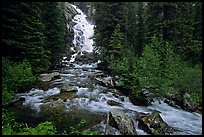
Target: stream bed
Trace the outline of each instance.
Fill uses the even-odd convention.
[[[172,107],[162,101],[162,100],[153,102],[151,106],[136,106],[132,104],[129,98],[113,88],[109,88],[100,84],[95,78],[98,78],[109,81],[113,78],[107,75],[103,71],[96,69],[99,62],[89,63],[90,64],[75,63],[76,56],[85,52],[93,52],[93,40],[92,40],[94,25],[89,23],[86,19],[86,15],[74,5],[73,6],[77,10],[79,14],[75,16],[73,20],[76,24],[73,28],[75,36],[73,41],[74,47],[70,48],[76,52],[72,55],[70,60],[66,60],[67,56],[63,58],[62,62],[65,63],[65,67],[57,71],[59,72],[59,77],[52,80],[46,83],[47,89],[39,87],[34,87],[29,91],[16,95],[16,97],[23,97],[25,100],[22,105],[17,105],[10,109],[15,112],[18,121],[28,123],[29,126],[34,126],[40,122],[48,120],[53,122],[57,128],[58,132],[63,130],[70,131],[70,126],[73,126],[77,124],[82,120],[86,121],[85,129],[90,128],[98,124],[105,119],[108,112],[115,109],[119,109],[129,116],[134,122],[136,130],[138,135],[148,135],[148,133],[138,127],[138,122],[135,118],[135,113],[139,112],[148,114],[154,111],[158,111],[163,120],[171,127],[177,129],[177,130],[169,134],[174,135],[202,135],[202,114],[187,111],[177,108]]]

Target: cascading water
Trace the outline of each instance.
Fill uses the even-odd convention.
[[[202,115],[197,113],[192,113],[185,111],[181,109],[172,107],[162,101],[159,102],[155,101],[152,105],[148,106],[136,106],[132,104],[127,96],[123,95],[115,89],[111,89],[100,85],[93,78],[98,76],[105,75],[102,71],[95,69],[97,63],[80,65],[75,63],[74,68],[68,67],[60,71],[60,78],[51,81],[50,84],[54,85],[54,87],[47,90],[37,89],[36,88],[31,90],[27,93],[17,94],[18,97],[24,97],[25,101],[22,106],[26,106],[26,108],[30,107],[38,112],[36,115],[42,111],[43,105],[48,104],[52,104],[48,107],[58,105],[63,108],[63,114],[58,112],[56,117],[49,118],[53,115],[53,113],[46,115],[45,119],[56,121],[56,125],[61,128],[65,129],[70,126],[70,123],[75,124],[79,123],[79,119],[86,119],[89,128],[103,120],[108,112],[114,109],[119,109],[125,112],[128,116],[133,117],[134,112],[150,113],[155,110],[159,111],[162,118],[169,126],[179,130],[171,133],[171,134],[192,135],[202,135]],[[76,55],[85,51],[90,52],[94,51],[92,46],[93,42],[91,38],[93,34],[93,26],[86,19],[86,15],[78,8],[74,5],[72,5],[78,12],[79,14],[75,16],[73,20],[76,24],[74,27],[74,38],[73,42],[76,49],[71,49],[76,51],[72,56],[71,60],[66,63],[74,63]],[[60,90],[60,85],[67,84],[70,86],[75,86],[76,90],[75,92],[64,92]],[[147,133],[141,129],[137,128],[138,120],[133,120],[136,126],[136,130],[138,135],[145,135],[149,133]],[[107,76],[101,77],[105,80],[109,80],[113,77]],[[22,119],[26,117],[24,111],[22,111],[23,115],[24,115]],[[115,105],[114,105],[109,102],[115,102]],[[50,99],[50,97],[54,97]]]
[[[75,16],[72,21],[75,23],[76,23],[73,27],[74,33],[74,37],[73,42],[75,50],[71,49],[77,53],[73,54],[70,60],[70,62],[74,62],[77,55],[78,54],[80,53],[82,56],[83,52],[82,54],[83,51],[89,52],[93,52],[93,39],[91,37],[93,36],[94,32],[94,25],[88,22],[86,18],[87,18],[87,14],[86,16],[77,6],[70,4],[77,10],[78,14],[78,15]]]

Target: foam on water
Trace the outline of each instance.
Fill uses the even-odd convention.
[[[188,135],[195,134],[202,134],[202,115],[194,112],[195,113],[188,112],[184,110],[172,107],[162,101],[160,101],[160,104],[157,100],[156,102],[154,102],[152,106],[148,106],[147,108],[149,108],[157,110],[161,112],[160,114],[161,116],[168,125],[177,129],[179,129],[182,131],[174,133],[175,134],[190,134]]]
[[[93,39],[91,37],[93,36],[94,32],[94,25],[88,22],[86,18],[87,18],[87,14],[86,16],[77,6],[70,4],[72,6],[77,10],[78,14],[74,17],[72,21],[76,23],[77,24],[73,27],[74,31],[74,36],[73,45],[74,43],[75,47],[77,46],[81,46],[81,53],[82,51],[93,52]]]
[[[46,91],[41,90],[37,89],[31,89],[30,92],[26,93],[21,97],[24,97],[25,98],[25,102],[22,104],[26,106],[32,106],[30,107],[34,109],[38,112],[40,111],[40,107],[43,103],[41,102],[43,101],[45,97],[57,94],[61,93],[60,92],[60,90],[59,89],[55,87],[55,88],[50,89]]]

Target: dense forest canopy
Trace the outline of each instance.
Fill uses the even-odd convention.
[[[175,95],[178,100],[184,100],[184,95],[189,94],[195,107],[202,106],[202,10],[202,2],[70,2],[73,4],[78,5],[80,9],[86,13],[95,26],[94,33],[94,46],[99,52],[98,59],[102,61],[102,65],[108,73],[121,76],[117,86],[124,87],[130,96],[141,97],[142,91],[147,90],[151,91],[157,97],[169,97]],[[37,75],[52,69],[61,61],[67,45],[72,43],[70,32],[67,32],[64,11],[64,2],[2,2],[2,16],[1,20],[2,26],[2,44],[1,48],[2,56],[2,104],[14,98],[15,94],[23,92],[31,86],[36,80]],[[3,126],[9,123],[10,114],[4,108],[3,119]],[[9,134],[11,129],[13,134],[19,132],[19,130],[14,130],[15,126],[9,125],[3,132]],[[46,122],[43,126],[47,126],[51,129],[54,130],[51,124]],[[56,134],[53,132],[46,132],[49,134]]]

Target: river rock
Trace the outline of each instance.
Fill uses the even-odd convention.
[[[77,63],[81,62],[79,63],[85,64],[89,64],[97,62],[96,53],[92,52],[88,52],[84,51],[83,50],[82,55],[80,54],[77,55],[75,60]]]
[[[183,97],[183,105],[184,109],[190,111],[194,111],[196,108],[196,106],[193,102],[190,95],[187,93],[185,93]]]
[[[54,95],[49,96],[45,98],[45,102],[53,100],[55,100],[55,101],[60,99],[64,101],[66,101],[68,99],[73,99],[76,95],[76,93],[74,92],[61,92],[61,93]]]
[[[113,106],[120,106],[123,105],[119,102],[117,102],[113,100],[108,100],[107,103],[108,105]]]
[[[138,121],[139,121],[138,126],[139,128],[144,130],[145,132],[155,135],[159,134],[163,134],[164,135],[169,129],[169,127],[166,122],[165,123],[159,114],[159,112],[155,111],[154,111],[150,114],[144,114],[140,115]]]
[[[55,78],[60,76],[60,73],[58,72],[52,72],[54,73],[49,73],[41,74],[39,75],[38,80],[43,82],[50,81],[55,77]]]
[[[102,78],[96,77],[95,76],[95,80],[97,80],[99,84],[103,86],[109,87],[111,87],[109,88],[114,87],[114,85],[112,79],[108,80]]]
[[[133,122],[131,118],[123,112],[119,110],[115,109],[116,110],[113,110],[107,114],[106,127],[106,134],[109,134],[109,126],[111,126],[119,130],[121,134],[128,135],[136,135],[136,130]]]
[[[108,128],[108,133],[107,131],[106,120],[102,120],[100,123],[88,129],[88,131],[96,131],[94,130],[99,131],[100,135],[122,135],[119,130],[114,127],[110,126]]]
[[[25,97],[18,97],[18,98],[10,101],[2,105],[6,107],[20,106],[21,106],[24,101],[26,100]]]
[[[36,83],[33,85],[33,88],[38,89],[47,90],[51,88],[55,88],[54,87],[53,83],[52,85],[50,81],[46,81],[44,82],[40,81]]]
[[[147,106],[151,104],[149,102],[148,99],[140,97],[138,97],[134,95],[130,95],[129,98],[132,104],[136,105],[137,106]]]
[[[77,90],[77,86],[71,86],[67,84],[62,84],[64,85],[60,85],[59,88],[62,92],[76,92]]]
[[[60,99],[57,99],[59,100],[47,102],[42,104],[40,107],[40,114],[50,116],[55,116],[59,114],[59,113],[63,113],[64,112],[66,108],[64,104],[64,101]]]
[[[74,16],[77,14],[78,14],[78,13],[75,8],[72,7],[69,2],[65,2],[64,14],[67,21],[70,21],[73,17]]]

